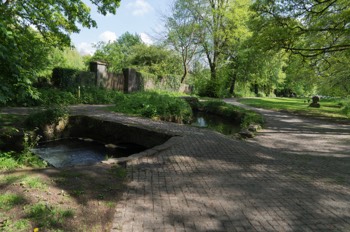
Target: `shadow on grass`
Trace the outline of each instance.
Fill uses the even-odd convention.
[[[11,205],[8,211],[0,208],[0,213],[13,223],[5,228],[13,228],[15,221],[22,220],[27,220],[27,227],[20,231],[27,231],[36,227],[43,231],[48,230],[79,231],[109,231],[112,225],[112,221],[114,214],[114,209],[119,199],[125,188],[125,180],[126,172],[123,168],[116,166],[94,165],[96,166],[84,166],[72,168],[58,169],[17,170],[0,172],[0,180],[1,194],[10,193],[23,199],[19,204]],[[28,182],[28,178],[35,180],[35,184]]]

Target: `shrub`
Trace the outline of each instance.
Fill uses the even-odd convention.
[[[114,90],[109,90],[93,87],[89,87],[91,88],[81,88],[81,99],[79,99],[81,103],[88,104],[111,104],[115,103],[116,99],[123,95],[122,93]]]
[[[128,114],[167,121],[176,122],[186,122],[191,120],[192,114],[192,110],[188,103],[184,100],[180,98],[166,93],[152,92],[140,92],[116,97],[116,105],[113,109],[114,111]]]
[[[350,101],[346,102],[342,102],[343,107],[342,112],[344,115],[350,118]]]
[[[60,120],[68,117],[68,110],[67,108],[63,106],[58,105],[56,106],[49,107],[42,111],[36,112],[29,115],[26,120],[26,125],[32,128],[38,127],[42,126],[46,124],[51,124],[56,123]]]
[[[202,102],[202,110],[203,110],[209,113],[218,115],[227,118],[231,119],[235,121],[239,121],[240,123],[241,128],[246,128],[251,124],[257,124],[261,125],[263,124],[263,120],[262,115],[259,114],[253,111],[248,110],[229,104],[226,103],[220,100],[209,100],[211,101]]]

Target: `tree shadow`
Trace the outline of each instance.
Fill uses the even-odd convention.
[[[137,203],[140,198],[142,203],[149,206],[140,213],[137,208],[133,208],[133,203],[126,202],[130,207],[126,211],[133,210],[133,215],[150,214],[145,219],[141,218],[135,226],[145,223],[149,229],[167,229],[194,231],[232,231],[236,230],[279,231],[329,230],[347,231],[350,227],[350,206],[345,202],[350,202],[350,158],[285,154],[278,149],[273,149],[241,141],[237,141],[222,137],[216,140],[209,136],[198,136],[185,136],[182,142],[174,148],[155,157],[133,162],[129,166],[131,183],[129,187],[128,198]],[[125,213],[123,222],[126,229],[132,224],[133,220]],[[154,219],[161,218],[160,222]]]

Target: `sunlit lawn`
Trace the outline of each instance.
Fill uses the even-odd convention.
[[[261,108],[277,110],[281,111],[281,110],[304,115],[315,116],[329,117],[336,118],[347,118],[342,111],[342,106],[338,105],[340,101],[339,99],[321,99],[320,103],[321,107],[317,108],[309,107],[308,98],[243,98],[239,100],[240,102],[254,107]]]

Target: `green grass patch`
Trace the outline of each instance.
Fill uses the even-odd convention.
[[[12,152],[0,152],[0,170],[12,170],[17,168],[22,167],[22,166],[12,154],[14,153]]]
[[[29,220],[25,219],[21,219],[14,221],[11,219],[8,219],[4,220],[3,224],[0,229],[0,231],[13,232],[27,232],[30,227],[30,223]],[[1,219],[1,214],[0,217]]]
[[[14,194],[0,194],[0,209],[3,210],[9,210],[14,207],[18,205],[23,204],[25,201],[25,199],[21,196]]]
[[[125,95],[120,95],[120,97],[116,99],[116,106],[109,108],[113,111],[127,114],[131,115],[144,117],[161,120],[181,123],[190,121],[192,116],[192,110],[188,103],[184,100],[172,94],[163,92],[138,92]]]
[[[71,218],[74,216],[74,212],[70,209],[62,209],[58,207],[53,206],[41,203],[37,203],[37,204],[29,206],[25,209],[28,218],[32,219],[37,227],[44,229],[56,228],[61,226],[67,218]]]
[[[0,152],[0,170],[12,170],[26,166],[29,167],[40,168],[47,167],[47,162],[46,162],[36,155],[32,153],[29,151],[25,151],[21,153],[11,152]]]
[[[350,117],[350,105],[349,108],[349,115],[347,112],[348,100],[332,99],[322,99],[321,97],[320,103],[321,107],[317,108],[309,107],[308,98],[246,98],[244,99],[239,99],[240,102],[254,107],[268,109],[277,110],[281,111],[281,110],[308,116],[326,117],[335,118],[340,118],[344,119]]]
[[[120,166],[116,165],[117,166],[113,166],[109,171],[109,173],[116,177],[121,178],[125,178],[127,175],[127,170],[124,168]]]
[[[27,187],[33,189],[45,190],[47,188],[47,184],[40,179],[41,178],[33,177],[26,177],[28,178],[24,178],[20,183],[21,186]]]

